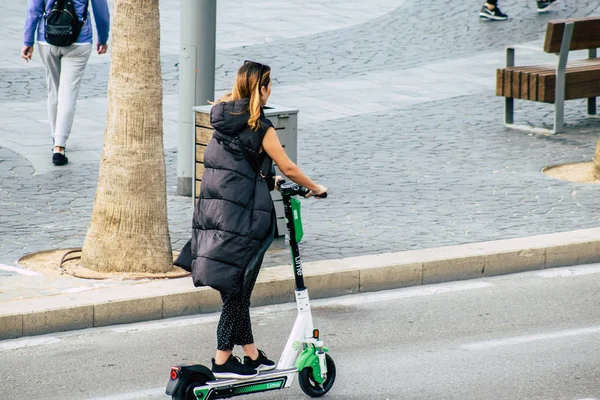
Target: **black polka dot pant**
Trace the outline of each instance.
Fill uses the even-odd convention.
[[[250,312],[250,300],[253,289],[260,270],[262,259],[261,259],[254,271],[252,276],[248,285],[242,293],[235,295],[231,295],[221,292],[221,296],[223,303],[222,310],[217,330],[217,349],[223,351],[233,350],[234,345],[245,345],[254,343],[251,325]]]

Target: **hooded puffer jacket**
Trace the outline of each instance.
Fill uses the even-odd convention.
[[[211,109],[211,123],[215,131],[204,153],[204,168],[200,194],[193,218],[192,249],[192,275],[195,286],[210,286],[219,291],[230,294],[238,294],[247,286],[254,270],[260,267],[264,254],[273,239],[275,228],[275,212],[267,183],[257,171],[271,171],[272,161],[266,153],[260,151],[265,133],[272,125],[261,112],[261,129],[253,132],[248,125],[248,99],[234,101],[218,103]],[[246,151],[245,155],[240,145],[240,140]]]

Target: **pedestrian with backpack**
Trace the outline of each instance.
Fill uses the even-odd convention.
[[[97,42],[96,49],[99,54],[106,54],[110,23],[109,11],[107,0],[28,0],[27,13],[24,34],[24,45],[21,55],[27,62],[32,59],[34,42],[37,40],[40,57],[45,67],[48,93],[48,112],[54,146],[52,160],[53,164],[60,166],[69,163],[65,153],[66,143],[71,131],[74,118],[77,97],[86,66],[92,51],[92,24],[89,16],[88,7],[91,2],[97,33]]]

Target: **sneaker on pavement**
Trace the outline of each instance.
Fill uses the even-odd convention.
[[[258,350],[259,354],[257,360],[252,360],[249,356],[244,356],[244,365],[250,366],[258,371],[266,371],[274,369],[276,366],[274,361],[268,359],[265,354],[262,350]]]
[[[538,13],[542,13],[547,11],[559,0],[538,0],[537,3],[537,11]]]
[[[258,371],[256,369],[241,363],[240,357],[234,357],[232,354],[224,364],[220,365],[215,363],[215,359],[212,359],[212,369],[213,375],[217,378],[226,378],[245,379],[252,378],[258,375]]]
[[[64,153],[56,152],[54,154],[53,152],[52,160],[53,164],[57,166],[62,166],[67,164],[68,163],[68,159],[65,155]]]
[[[489,20],[504,21],[508,19],[508,16],[501,11],[497,6],[493,9],[492,10],[488,9],[486,5],[483,5],[480,11],[479,16],[481,19]]]

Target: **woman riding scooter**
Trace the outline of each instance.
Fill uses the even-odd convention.
[[[260,371],[275,368],[275,363],[256,347],[252,333],[250,315],[250,298],[266,251],[273,239],[275,228],[275,212],[270,193],[278,179],[272,172],[273,160],[285,176],[294,182],[309,189],[307,197],[323,195],[328,189],[312,181],[287,156],[270,121],[265,117],[262,109],[271,94],[271,69],[266,65],[247,60],[239,69],[233,90],[214,105],[211,111],[211,123],[215,131],[204,153],[204,170],[199,198],[194,213],[191,245],[193,282],[197,286],[210,286],[219,291],[224,302],[217,332],[217,351],[212,363],[212,372],[216,378],[253,378]],[[245,355],[244,362],[231,354],[235,345],[240,345]]]

